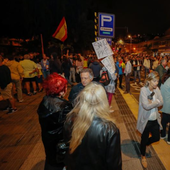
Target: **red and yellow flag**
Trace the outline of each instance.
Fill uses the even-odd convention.
[[[65,17],[63,17],[58,27],[55,32],[52,36],[54,38],[61,40],[63,43],[67,38],[67,26],[66,22]]]

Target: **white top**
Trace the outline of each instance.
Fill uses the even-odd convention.
[[[126,76],[130,73],[131,73],[132,69],[132,65],[131,65],[130,61],[128,61],[125,67],[125,68],[124,72]]]
[[[157,109],[153,108],[152,107],[150,115],[148,120],[156,120],[157,119],[156,110]],[[153,95],[153,97],[152,104],[155,100],[155,95]],[[152,93],[151,91],[150,93]]]
[[[148,59],[149,60],[145,59],[144,58],[144,62],[143,65],[148,69],[150,69],[150,60]]]
[[[158,111],[158,107],[159,107],[163,105],[163,99],[160,91],[158,87],[157,88],[153,90],[155,92],[154,97],[155,95],[155,100],[150,103],[149,103],[148,99],[148,95],[150,95],[150,91],[149,88],[144,86],[144,87],[141,88],[139,99],[139,106],[138,115],[137,126],[137,130],[142,134],[149,119],[151,114],[151,110],[154,108],[155,108],[156,116],[156,118],[160,126],[160,129],[162,129],[161,121],[161,117]]]

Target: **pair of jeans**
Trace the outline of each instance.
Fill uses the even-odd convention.
[[[122,84],[123,74],[119,75],[119,88],[122,88]]]
[[[169,114],[162,112],[162,118],[161,122],[163,129],[162,131],[161,129],[161,137],[165,137],[166,135],[166,128],[168,123],[170,123],[170,114]],[[170,126],[169,124],[168,133],[168,140],[170,143]]]
[[[149,75],[149,70],[151,69],[145,67],[145,79],[148,72]]]
[[[140,147],[141,155],[144,156],[145,156],[146,150],[146,146],[147,146],[153,143],[154,142],[156,142],[160,140],[159,124],[158,124],[157,120],[152,120],[154,121],[148,121],[144,130],[141,137],[141,143]],[[149,136],[150,132],[152,136],[149,139]]]
[[[130,91],[130,79],[131,73],[130,73],[126,75],[125,76],[126,89],[126,92],[129,93]]]
[[[136,82],[136,79],[138,75],[139,80],[139,84],[141,80],[140,79],[140,70],[135,70],[134,73],[134,82]]]
[[[12,81],[13,85],[14,83],[17,91],[17,95],[18,101],[19,101],[23,100],[22,93],[22,88],[20,79],[13,79]]]
[[[48,70],[42,70],[43,76],[45,80],[48,76],[49,74],[50,76],[50,71]]]

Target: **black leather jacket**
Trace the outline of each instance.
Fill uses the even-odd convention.
[[[48,163],[55,166],[56,162],[56,146],[59,140],[63,139],[63,126],[66,119],[66,114],[71,111],[72,107],[72,104],[65,100],[57,97],[45,96],[40,104],[38,109],[37,112],[39,116],[39,121],[41,128],[42,139],[45,149],[46,155],[46,159]]]
[[[122,168],[121,148],[120,141],[120,135],[119,130],[113,122],[105,122],[101,119],[97,117],[95,117],[90,127],[86,133],[83,139],[81,144],[77,147],[73,154],[67,154],[66,162],[67,170],[121,170]],[[73,123],[74,119],[74,118],[71,120],[66,122],[64,126],[64,135],[65,141],[69,141],[69,140],[71,136],[71,127]]]

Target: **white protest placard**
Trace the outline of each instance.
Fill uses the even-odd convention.
[[[92,43],[92,44],[98,58],[99,59],[109,56],[113,54],[113,52],[108,43],[106,39],[102,39],[100,40]]]
[[[102,60],[101,61],[106,68],[109,72],[111,75],[115,73],[115,65],[114,61],[113,56],[109,56],[107,57]]]

